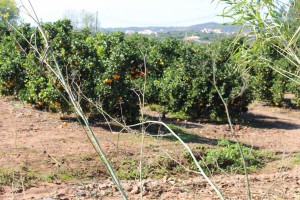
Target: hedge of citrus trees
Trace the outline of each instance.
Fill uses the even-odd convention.
[[[42,24],[56,59],[66,79],[76,91],[80,90],[89,98],[100,104],[103,109],[113,116],[128,123],[138,120],[140,110],[138,93],[143,92],[143,84],[146,79],[145,104],[157,104],[162,106],[165,112],[180,113],[184,116],[195,117],[193,118],[205,117],[216,119],[222,118],[225,114],[223,105],[215,86],[219,89],[232,114],[236,114],[247,111],[247,105],[255,98],[262,98],[281,106],[283,99],[283,94],[287,91],[293,91],[296,95],[299,89],[293,85],[289,85],[288,80],[276,74],[268,68],[261,66],[253,67],[251,72],[254,76],[250,78],[237,70],[238,61],[231,59],[231,52],[241,51],[239,43],[228,49],[233,39],[224,39],[211,44],[203,44],[187,42],[171,38],[163,40],[159,40],[139,35],[128,36],[121,32],[92,34],[87,30],[76,31],[72,29],[70,21],[63,20],[52,23],[46,23]],[[37,59],[43,57],[45,42],[37,31],[28,24],[24,24],[16,28],[24,35],[19,35],[7,28],[1,30],[0,47],[0,94],[5,95],[14,95],[38,108],[56,112],[70,111],[69,103],[64,99],[64,91],[59,81],[55,79],[51,71]],[[85,111],[91,111],[91,106],[88,101],[78,96],[78,100]],[[290,70],[288,64],[276,54],[274,64],[283,66]],[[51,59],[47,58],[49,63],[55,65]],[[38,49],[41,55],[33,50]],[[248,83],[251,87],[244,87]],[[32,45],[28,45],[27,39]]]
[[[251,84],[253,91],[253,95],[255,99],[263,100],[267,101],[270,105],[277,106],[282,106],[286,104],[284,96],[287,93],[293,93],[294,97],[290,103],[290,106],[298,108],[300,107],[300,85],[290,80],[286,77],[277,71],[272,69],[277,69],[284,70],[291,74],[299,75],[299,71],[295,65],[290,63],[287,59],[282,57],[274,48],[268,47],[266,55],[264,55],[267,59],[271,61],[271,68],[262,66],[265,65],[269,65],[269,63],[257,63],[253,66],[252,71],[252,84]]]

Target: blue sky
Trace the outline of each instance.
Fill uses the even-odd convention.
[[[212,21],[221,23],[227,21],[216,15],[221,14],[224,7],[223,5],[217,5],[217,1],[211,3],[211,0],[83,0],[31,0],[31,2],[34,7],[39,18],[43,21],[55,21],[62,18],[66,11],[71,10],[79,12],[83,10],[95,13],[98,11],[98,19],[99,17],[101,27],[117,27],[140,26],[186,26],[201,23],[210,22]],[[21,14],[22,18],[28,21],[24,14]],[[23,0],[27,8],[28,6],[27,1]]]

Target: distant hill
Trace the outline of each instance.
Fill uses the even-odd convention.
[[[101,30],[106,31],[112,32],[117,30],[123,32],[130,30],[131,31],[137,32],[145,30],[150,30],[156,32],[160,32],[179,31],[201,31],[205,29],[212,29],[210,30],[219,29],[225,33],[237,32],[239,29],[239,27],[234,25],[225,25],[213,22],[209,22],[209,23],[198,24],[190,26],[185,27],[181,26],[182,27],[166,26],[157,26],[139,27],[135,27],[115,28],[101,28]]]

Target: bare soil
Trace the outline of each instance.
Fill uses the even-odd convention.
[[[108,176],[106,170],[97,157],[82,128],[78,123],[68,118],[60,119],[60,114],[49,113],[37,110],[16,100],[0,97],[0,184],[0,199],[42,199],[46,200],[63,199],[122,199],[116,187]],[[294,157],[300,153],[300,111],[266,106],[262,103],[252,103],[249,108],[249,113],[242,115],[243,123],[234,126],[239,142],[256,148],[275,152],[279,158],[268,164],[262,169],[250,174],[251,196],[255,199],[300,199],[300,162],[294,162]],[[164,176],[143,180],[143,192],[141,189],[139,180],[121,180],[129,199],[189,199],[218,199],[216,194],[200,174],[190,174],[186,176],[166,173]],[[93,124],[93,129],[103,148],[113,163],[129,160],[134,157],[140,158],[141,142],[142,137],[138,134],[128,133],[119,133],[117,128],[113,128],[113,133],[103,123]],[[186,142],[191,146],[201,144],[213,147],[219,139],[234,139],[230,132],[228,125],[211,123],[179,121],[175,120],[171,121],[186,129],[197,137]],[[245,176],[237,174],[224,174],[211,176],[212,181],[219,187],[227,199],[247,199]],[[171,154],[182,151],[178,146],[178,142],[166,140],[154,140],[147,136],[143,144],[144,152],[142,158],[144,162],[148,162],[164,150]],[[5,183],[9,183],[8,179],[12,179],[9,186]]]

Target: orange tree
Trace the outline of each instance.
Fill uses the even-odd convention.
[[[247,90],[239,97],[236,96],[242,88],[243,84],[242,77],[237,73],[233,73],[233,68],[234,64],[229,59],[230,55],[226,49],[231,40],[224,40],[222,45],[217,44],[205,46],[194,43],[186,43],[180,42],[181,52],[180,56],[167,67],[162,78],[156,81],[156,87],[158,88],[159,92],[160,103],[164,106],[167,111],[176,112],[180,114],[197,118],[202,117],[208,117],[214,119],[220,119],[225,116],[224,107],[220,97],[215,89],[213,77],[214,77],[214,64],[216,70],[215,74],[216,80],[216,85],[221,92],[222,96],[228,104],[232,114],[236,114],[247,111],[247,106],[251,100],[251,95]]]
[[[141,81],[145,78],[144,69],[144,59],[140,51],[139,46],[143,47],[147,42],[141,42],[137,39],[126,38],[124,33],[118,32],[112,34],[97,34],[93,40],[93,43],[98,55],[99,63],[101,63],[101,69],[96,70],[94,79],[95,85],[95,96],[104,109],[120,120],[129,123],[136,121],[139,114],[140,107],[139,106],[139,99],[138,94],[140,94],[141,88],[139,88]]]
[[[260,52],[259,56],[264,57],[265,60],[261,60],[256,57],[257,53],[253,53],[252,58],[254,61],[247,63],[248,67],[251,68],[251,82],[250,86],[253,94],[253,98],[265,101],[271,105],[276,106],[280,106],[284,105],[284,95],[287,91],[296,94],[297,94],[297,90],[293,87],[295,83],[290,81],[287,77],[273,69],[277,69],[284,70],[290,74],[297,73],[297,68],[293,65],[278,52],[274,47],[267,45],[262,44],[259,48],[254,50]],[[296,106],[295,102],[293,106]]]
[[[89,31],[73,31],[70,21],[66,20],[62,20],[54,23],[48,23],[42,24],[47,38],[50,42],[51,48],[55,56],[57,62],[66,80],[74,90],[75,96],[79,90],[89,95],[89,97],[93,96],[93,92],[94,84],[92,75],[95,70],[95,66],[98,65],[97,60],[97,55],[91,43],[85,42],[90,35]],[[62,97],[66,95],[62,86],[58,79],[54,79],[51,71],[46,69],[44,65],[41,64],[39,56],[32,49],[27,53],[26,62],[24,62],[26,78],[24,82],[25,88],[19,92],[20,99],[33,104],[37,107],[53,111],[66,111],[70,110],[68,102]],[[36,36],[36,46],[43,54],[43,48],[44,42],[38,33]],[[90,105],[83,99],[79,95],[77,99],[85,111],[90,111]],[[53,66],[55,66],[54,62],[50,57],[46,60]]]
[[[2,24],[1,28],[0,49],[0,93],[6,95],[17,95],[18,91],[24,87],[24,82],[25,76],[23,63],[25,59],[25,53],[26,47],[25,50],[21,48],[20,43],[16,43],[16,39],[15,37],[5,24],[0,23]],[[19,27],[18,29],[26,34],[28,30],[28,25],[24,25],[23,27]]]
[[[46,69],[44,65],[41,61],[41,56],[32,48],[28,48],[26,55],[26,59],[23,63],[24,67],[24,71],[26,75],[24,82],[25,87],[19,91],[19,98],[24,101],[34,105],[35,107],[54,111],[60,111],[68,109],[68,105],[63,99],[61,92],[63,93],[63,90],[60,85],[58,81],[52,78],[53,76],[51,71]],[[68,48],[68,46],[60,46],[62,40],[67,40],[72,29],[67,21],[59,21],[54,23],[46,23],[42,25],[44,27],[47,38],[51,43],[51,47],[57,58],[59,63],[62,67],[62,70],[67,64],[61,59],[62,55],[61,52]],[[28,40],[34,41],[33,44],[42,54],[44,47],[44,42],[39,33],[34,34],[34,28],[29,31],[34,38],[34,40],[30,39]],[[22,44],[22,48],[28,44],[24,41]],[[50,58],[47,61],[52,64],[53,63]]]

